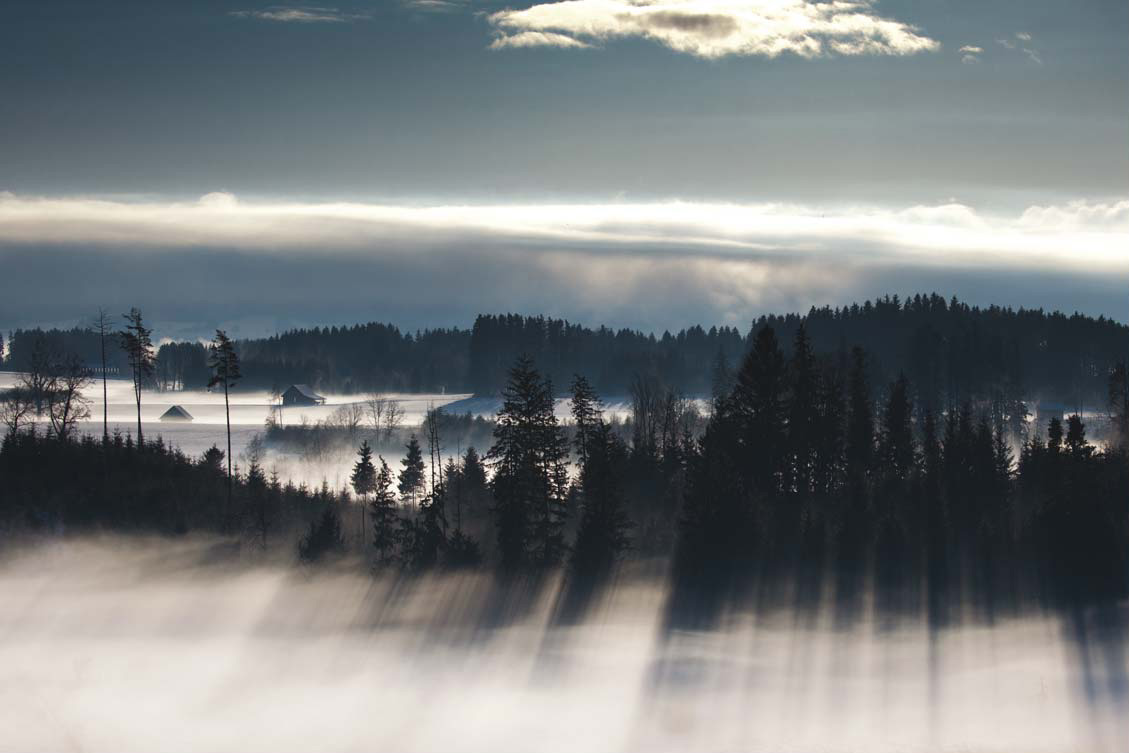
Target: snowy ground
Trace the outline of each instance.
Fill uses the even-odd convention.
[[[148,439],[160,438],[191,456],[198,456],[214,444],[223,448],[226,442],[224,400],[222,392],[192,390],[171,392],[145,391],[142,396],[142,429]],[[469,394],[385,393],[384,397],[398,401],[404,412],[404,426],[418,426],[429,408],[440,407],[451,413],[493,417],[502,405],[500,397],[475,397]],[[264,423],[273,410],[271,396],[265,391],[240,391],[231,394],[232,449],[237,462],[243,457],[252,438],[263,431]],[[318,484],[325,478],[334,488],[345,486],[352,458],[345,456],[313,462],[278,452],[270,452],[266,463],[285,480]],[[108,429],[136,435],[136,409],[131,381],[123,379],[112,379],[107,381]],[[285,408],[280,416],[285,425],[296,425],[305,421],[311,424],[324,420],[340,407],[361,400],[357,395],[322,394],[327,398],[324,406]],[[103,410],[102,381],[96,381],[83,392],[90,402],[91,420],[81,423],[82,430],[95,435],[101,435]],[[606,415],[625,418],[631,413],[627,398],[615,397],[607,400]],[[194,418],[191,422],[160,422],[160,416],[173,405],[180,405]],[[19,378],[15,372],[0,372],[0,390],[14,386]],[[556,414],[563,422],[569,419],[569,401],[560,398],[556,406]]]

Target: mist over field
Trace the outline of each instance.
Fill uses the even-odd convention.
[[[1068,621],[1039,615],[984,624],[972,621],[935,632],[913,619],[888,623],[866,617],[850,630],[836,630],[827,611],[732,615],[712,631],[665,630],[663,573],[643,564],[630,568],[578,619],[561,618],[559,576],[504,582],[487,573],[374,578],[349,568],[318,572],[239,560],[224,541],[193,537],[177,541],[105,536],[7,549],[0,567],[0,722],[5,750],[199,751],[238,748],[248,751],[368,750],[445,751],[787,750],[792,751],[1123,751],[1128,730],[1123,636],[1103,632],[1100,616],[1090,615],[1084,641]]]
[[[1129,28],[1126,0],[382,0],[4,0],[0,14],[0,753],[1129,753]]]

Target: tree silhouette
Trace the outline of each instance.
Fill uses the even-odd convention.
[[[84,420],[90,416],[88,401],[81,391],[91,382],[78,358],[72,354],[53,366],[47,389],[48,412],[51,428],[55,436],[61,441],[67,441],[78,421]]]
[[[209,349],[209,364],[212,374],[208,382],[208,389],[221,384],[224,392],[227,441],[228,475],[228,504],[231,505],[231,486],[232,466],[231,433],[229,399],[229,390],[241,377],[239,360],[233,344],[224,331],[217,329]]]
[[[628,459],[627,449],[619,438],[612,434],[604,421],[599,418],[589,430],[588,452],[581,470],[580,486],[581,494],[581,510],[579,526],[570,561],[573,572],[585,577],[598,577],[607,573],[615,561],[629,545],[628,534],[631,524],[625,510],[624,492],[622,486],[622,470]]]
[[[878,450],[878,459],[884,474],[899,480],[906,480],[917,466],[917,452],[913,429],[913,411],[908,381],[903,373],[891,386],[887,402],[883,411]]]
[[[413,508],[417,506],[424,488],[425,474],[425,466],[423,461],[421,448],[416,436],[412,435],[406,447],[407,453],[401,461],[402,470],[400,471],[398,489],[403,500]]]
[[[109,442],[108,421],[108,398],[107,375],[106,342],[108,336],[112,336],[110,320],[105,309],[99,308],[97,317],[94,322],[94,330],[98,335],[101,366],[101,378],[103,390],[103,442]]]
[[[587,461],[589,452],[589,445],[592,433],[602,422],[602,405],[599,397],[593,389],[586,378],[580,375],[574,375],[571,391],[572,395],[571,404],[571,411],[576,431],[574,440],[579,464],[583,467]]]
[[[363,545],[365,537],[365,529],[364,510],[368,503],[368,498],[376,489],[377,478],[375,466],[372,461],[372,452],[367,440],[364,440],[358,450],[358,461],[354,464],[350,479],[353,490],[361,499],[361,536]]]
[[[748,479],[752,489],[766,493],[776,492],[781,487],[783,464],[786,444],[784,404],[786,386],[784,357],[772,328],[766,327],[757,334],[752,348],[747,355],[737,376],[731,400],[730,409],[738,423],[743,456],[747,459]]]
[[[805,329],[802,325],[795,334],[792,355],[788,365],[790,389],[786,402],[788,437],[787,486],[801,495],[808,495],[813,491],[818,455],[817,445],[820,426],[819,406],[820,386],[820,376],[813,351]]]
[[[396,513],[397,501],[393,486],[392,471],[382,456],[379,470],[373,479],[372,496],[370,507],[373,531],[373,545],[377,553],[377,565],[386,566],[394,561],[397,536],[397,517]]]
[[[142,391],[145,381],[154,374],[155,360],[151,338],[152,330],[144,326],[141,311],[135,307],[123,316],[126,320],[126,325],[119,333],[120,345],[126,354],[131,371],[137,411],[137,444],[139,448],[143,446],[142,422],[141,417]],[[230,460],[230,446],[228,454]]]
[[[495,443],[487,456],[495,471],[493,482],[495,519],[502,568],[513,570],[527,564],[544,566],[556,563],[565,551],[562,532],[566,509],[567,469],[567,442],[553,413],[554,403],[550,385],[542,378],[529,357],[522,355],[512,368],[494,431]]]
[[[340,519],[331,503],[325,509],[321,516],[311,524],[308,532],[299,543],[298,551],[300,560],[307,563],[314,563],[333,553],[341,551],[344,547],[344,541],[342,536]]]
[[[864,351],[857,347],[852,350],[852,362],[848,383],[848,412],[846,442],[846,460],[852,482],[856,487],[856,493],[872,472],[875,447],[874,439],[875,435],[873,409],[867,377],[866,358]]]

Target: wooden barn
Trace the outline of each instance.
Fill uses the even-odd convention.
[[[282,393],[282,403],[284,407],[295,406],[310,406],[323,405],[326,399],[315,392],[307,385],[303,384],[293,384]]]
[[[181,406],[177,405],[172,405],[165,413],[160,416],[160,421],[193,421],[193,416]]]

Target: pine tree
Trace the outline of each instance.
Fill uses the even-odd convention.
[[[611,433],[606,423],[600,420],[590,429],[588,458],[581,470],[580,486],[581,494],[581,514],[575,543],[570,561],[571,568],[578,576],[597,577],[607,573],[615,561],[629,545],[628,531],[631,525],[626,513],[624,494],[622,487],[623,469],[628,459],[628,452],[622,441]]]
[[[1048,428],[1048,435],[1047,450],[1053,455],[1059,454],[1062,450],[1063,444],[1064,432],[1061,420],[1057,417],[1051,417]]]
[[[364,440],[358,450],[358,461],[354,464],[350,479],[354,491],[361,499],[361,533],[362,543],[364,543],[365,531],[364,511],[368,501],[368,495],[374,492],[376,487],[376,470],[372,460],[372,452],[367,440]]]
[[[152,330],[144,326],[142,315],[139,309],[133,307],[128,314],[123,315],[127,323],[118,336],[122,348],[126,353],[132,373],[133,385],[137,411],[137,426],[138,434],[137,445],[140,449],[143,445],[142,422],[141,418],[142,390],[146,380],[152,377],[156,363],[151,338]]]
[[[412,507],[418,507],[424,489],[425,481],[425,465],[423,461],[421,448],[416,436],[412,435],[406,447],[407,453],[401,461],[402,470],[400,471],[398,489],[403,500]]]
[[[908,381],[902,373],[891,386],[886,406],[883,412],[879,443],[878,458],[884,473],[896,479],[903,480],[908,478],[916,466],[917,454],[913,432],[912,404],[910,398]]]
[[[563,533],[567,485],[567,441],[556,420],[551,386],[542,378],[529,357],[522,355],[512,368],[494,430],[495,443],[487,457],[495,470],[493,481],[495,521],[502,567],[513,570],[527,564],[546,566],[558,562],[564,550]]]
[[[310,563],[316,562],[328,555],[339,552],[344,548],[344,542],[341,531],[341,523],[333,504],[328,503],[322,515],[311,524],[308,532],[299,543],[298,551],[299,557],[303,562]]]
[[[748,470],[752,487],[763,492],[774,492],[779,490],[784,463],[785,429],[784,405],[785,389],[785,361],[772,328],[764,327],[759,331],[738,375],[729,406],[740,427],[743,461]]]
[[[816,461],[819,423],[819,372],[805,327],[801,324],[794,338],[793,354],[788,367],[790,382],[790,388],[786,403],[789,455],[787,460],[788,486],[800,495],[806,495],[813,491]]]
[[[1129,453],[1129,366],[1123,361],[1116,364],[1109,374],[1108,392],[1109,412],[1114,433],[1123,450]]]
[[[576,429],[575,444],[579,463],[582,467],[587,461],[589,451],[588,447],[592,433],[602,421],[602,404],[600,399],[585,377],[575,374],[571,390],[572,395],[571,410]]]
[[[230,508],[231,498],[232,453],[231,446],[231,433],[229,399],[229,390],[241,377],[239,359],[235,351],[233,343],[228,337],[224,331],[217,329],[209,349],[209,367],[212,373],[207,385],[209,389],[218,385],[222,385],[225,399],[225,413],[227,434],[228,482],[228,503]]]
[[[715,407],[728,398],[734,387],[734,375],[728,358],[723,348],[719,347],[711,368],[711,394]]]
[[[106,344],[107,336],[111,336],[111,323],[104,309],[99,308],[98,315],[94,322],[95,330],[99,337],[103,399],[103,443],[109,443],[108,418],[108,398],[107,375]],[[2,338],[0,338],[0,355],[3,351],[2,344]]]
[[[386,566],[394,562],[397,539],[397,501],[393,486],[392,471],[382,456],[379,470],[373,479],[372,492],[372,499],[369,504],[373,530],[373,545],[376,550],[378,566]]]
[[[846,455],[847,471],[856,487],[868,478],[873,468],[874,444],[875,433],[873,411],[867,379],[865,354],[861,348],[855,347],[852,352],[852,365],[848,382],[848,411],[846,445]]]

